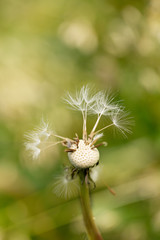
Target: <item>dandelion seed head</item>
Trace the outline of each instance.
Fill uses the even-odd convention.
[[[73,152],[69,152],[68,155],[70,161],[72,165],[76,167],[76,168],[80,168],[80,169],[92,167],[99,161],[99,152],[97,148],[93,148],[89,146],[91,145],[85,144],[84,140],[79,140],[79,143],[77,147],[76,144],[71,145],[71,149],[72,148],[76,150]]]

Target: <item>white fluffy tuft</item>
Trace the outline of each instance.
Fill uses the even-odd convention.
[[[114,102],[114,97],[109,93],[104,92],[106,91],[99,91],[95,96],[95,102],[92,108],[92,113],[94,114],[103,115],[107,116],[111,114],[111,112],[119,109],[119,108],[118,104]]]
[[[61,176],[59,176],[57,177],[53,185],[53,191],[56,195],[56,196],[67,199],[75,196],[78,195],[79,189],[79,185],[77,179],[69,179],[65,174]]]
[[[26,142],[24,143],[26,150],[30,152],[31,155],[34,160],[38,158],[42,150],[42,146],[48,139],[51,135],[51,131],[49,129],[49,124],[43,121],[42,119],[41,125],[38,127],[34,129],[36,130],[31,131],[24,135]]]
[[[92,107],[93,103],[94,105],[95,99],[95,94],[94,96],[91,92],[91,89],[87,86],[83,86],[80,91],[77,91],[74,97],[69,93],[68,92],[66,98],[64,98],[65,102],[70,105],[72,109],[77,110],[82,112],[87,111],[88,111],[89,114],[89,111]]]
[[[132,133],[131,128],[134,124],[133,119],[130,117],[128,112],[122,111],[116,111],[118,112],[113,112],[111,116],[111,120],[118,131],[121,132],[124,137],[127,137],[126,133],[130,134]]]

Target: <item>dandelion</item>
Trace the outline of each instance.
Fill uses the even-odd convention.
[[[72,139],[60,136],[50,129],[49,124],[42,121],[40,127],[37,128],[25,135],[26,140],[25,145],[27,151],[29,151],[33,159],[39,158],[41,154],[49,149],[54,147],[54,145],[60,144],[65,147],[65,151],[67,154],[71,167],[65,168],[65,173],[62,177],[58,177],[54,185],[54,192],[59,196],[63,195],[67,198],[74,193],[76,188],[78,189],[76,179],[78,176],[80,180],[79,187],[80,199],[85,223],[89,239],[100,240],[102,239],[101,235],[94,222],[91,210],[89,192],[91,185],[95,187],[95,184],[93,180],[93,168],[99,164],[100,154],[98,148],[103,145],[106,146],[106,142],[100,141],[103,136],[103,132],[107,129],[112,127],[116,129],[126,137],[128,133],[131,133],[131,128],[132,122],[127,111],[125,111],[124,107],[120,106],[119,102],[116,102],[114,97],[111,94],[104,91],[100,91],[94,94],[88,86],[83,86],[79,92],[78,90],[74,96],[68,93],[64,101],[73,109],[81,112],[83,123],[82,129],[83,129],[81,139],[76,133],[74,138]],[[88,119],[90,114],[98,116],[92,128],[92,130],[88,133],[87,125]],[[99,129],[98,126],[103,116],[109,119],[110,123]],[[73,192],[70,187],[70,186],[72,186]]]

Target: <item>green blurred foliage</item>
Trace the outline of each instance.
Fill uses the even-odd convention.
[[[62,148],[57,146],[46,158],[44,162],[37,166],[29,159],[24,150],[23,143],[23,136],[25,132],[39,123],[42,116],[50,121],[57,133],[64,136],[73,137],[76,131],[80,136],[82,125],[80,113],[69,110],[63,101],[66,91],[73,92],[84,84],[94,85],[97,90],[104,89],[110,89],[117,94],[117,98],[124,100],[124,105],[130,110],[135,122],[132,135],[125,140],[119,136],[112,136],[112,131],[105,131],[105,138],[109,143],[107,148],[101,148],[100,176],[97,183],[97,188],[92,193],[93,209],[95,217],[105,239],[116,240],[156,240],[160,239],[160,207],[159,203],[160,191],[160,84],[160,4],[158,0],[144,1],[126,1],[70,0],[66,1],[18,0],[1,0],[0,5],[0,240],[51,240],[86,239],[82,219],[78,197],[67,200],[57,198],[51,189],[57,175],[62,172],[62,165],[67,162],[67,157]],[[116,197],[112,196],[107,189],[106,184],[110,185],[117,192]],[[91,118],[89,124],[90,129],[95,119]]]

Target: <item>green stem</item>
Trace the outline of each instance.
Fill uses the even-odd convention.
[[[86,171],[84,170],[85,171],[81,171],[79,175],[80,177],[80,199],[82,211],[83,217],[87,232],[89,240],[103,240],[103,239],[95,223],[92,213],[90,201],[89,191],[89,187],[88,182],[87,184],[85,180],[86,176]]]

